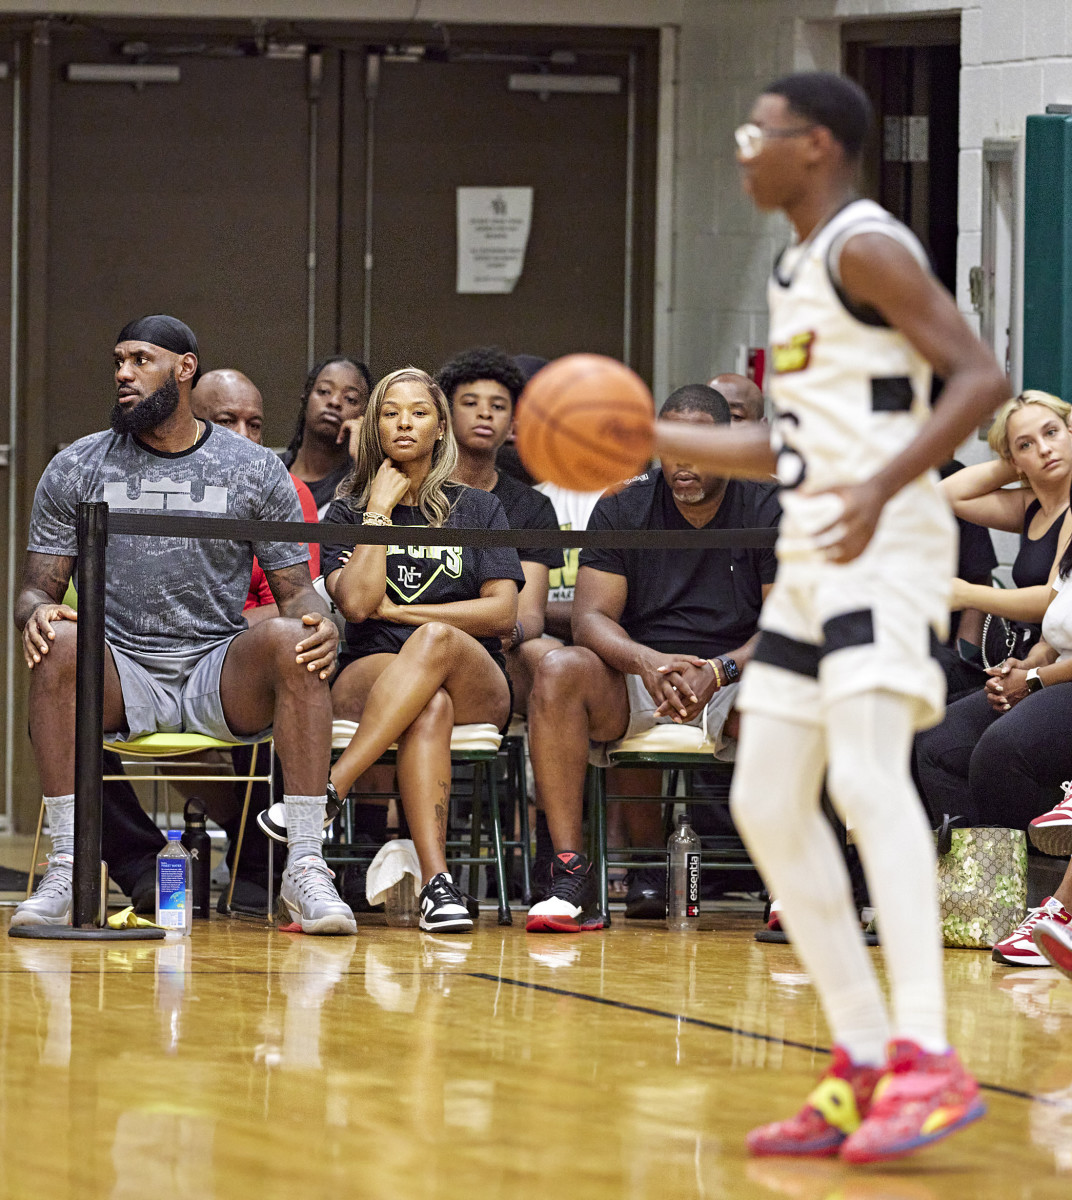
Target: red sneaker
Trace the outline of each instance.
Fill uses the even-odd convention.
[[[748,1149],[755,1156],[787,1155],[817,1157],[833,1157],[851,1133],[859,1127],[870,1103],[873,1092],[885,1069],[855,1065],[842,1047],[834,1046],[831,1065],[807,1099],[804,1107],[794,1117],[753,1129],[746,1137]]]
[[[1061,785],[1064,790],[1064,798],[1056,807],[1031,821],[1028,828],[1028,833],[1033,844],[1045,854],[1063,857],[1072,856],[1072,781],[1066,781]]]
[[[860,1127],[846,1139],[840,1150],[841,1159],[856,1164],[896,1158],[936,1142],[984,1115],[986,1107],[980,1096],[977,1083],[963,1067],[955,1051],[931,1055],[909,1040],[898,1040],[890,1043],[888,1072],[876,1088],[870,1109]]]
[[[1032,932],[1035,943],[1051,964],[1072,979],[1072,926],[1068,921],[1059,923],[1053,917],[1038,921]]]

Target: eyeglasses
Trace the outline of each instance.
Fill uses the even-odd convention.
[[[740,158],[745,161],[753,160],[761,151],[764,143],[767,139],[790,138],[803,135],[816,127],[812,124],[788,129],[777,129],[763,128],[753,123],[744,123],[735,130],[734,137]]]

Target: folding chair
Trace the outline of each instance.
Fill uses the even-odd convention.
[[[102,781],[126,780],[132,783],[145,782],[168,785],[181,782],[246,782],[240,829],[227,894],[226,908],[229,914],[254,782],[265,782],[269,789],[269,804],[273,802],[274,745],[271,735],[253,746],[249,773],[235,776],[225,764],[195,764],[208,773],[198,774],[174,769],[177,761],[210,750],[232,750],[239,744],[191,733],[157,733],[128,741],[112,742],[104,740],[104,748],[121,756],[124,774],[104,774]],[[32,894],[34,873],[44,821],[45,807],[42,800],[33,847],[26,897]],[[267,768],[258,774],[257,765],[263,747],[267,747]],[[165,801],[165,810],[170,826],[170,805]],[[138,768],[134,773],[125,768]]]
[[[633,867],[650,865],[650,859],[641,859],[639,855],[665,854],[665,845],[656,847],[633,847],[620,857],[610,858],[607,845],[607,801],[673,803],[680,798],[675,795],[677,772],[684,772],[685,794],[684,801],[690,804],[719,804],[720,800],[696,796],[691,790],[691,772],[697,768],[732,775],[733,763],[714,759],[715,744],[708,739],[706,727],[664,723],[649,730],[609,744],[605,747],[606,764],[590,763],[586,782],[590,815],[591,859],[596,873],[598,916],[610,925],[608,879],[609,867]],[[606,766],[615,768],[658,769],[672,772],[671,783],[666,795],[613,797],[606,794]],[[735,837],[717,837],[715,845],[703,850],[701,866],[717,865],[734,870],[749,870],[752,864],[740,840]]]
[[[493,724],[455,725],[451,740],[451,764],[467,763],[473,765],[472,811],[468,839],[447,837],[447,858],[449,867],[464,866],[473,869],[489,865],[488,855],[480,852],[488,849],[493,860],[498,893],[498,923],[503,926],[513,924],[508,899],[504,842],[495,765],[503,738]],[[363,861],[367,856],[347,849],[350,840],[331,841],[325,848],[325,861],[343,865]],[[348,745],[358,727],[356,722],[337,720],[333,722],[332,750],[334,759]],[[352,839],[351,799],[348,795],[343,801],[340,831],[345,839]],[[482,838],[484,790],[487,794],[491,824],[491,843],[486,845]],[[456,803],[459,798],[452,790],[448,827],[457,822]],[[397,746],[392,745],[379,761],[393,764],[396,759]],[[269,841],[269,880],[273,880],[274,842]],[[468,854],[458,853],[467,847]]]

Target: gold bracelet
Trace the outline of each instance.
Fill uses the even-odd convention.
[[[393,525],[391,518],[383,514],[367,511],[362,514],[362,524],[372,526],[387,527]]]
[[[720,689],[724,686],[720,665],[717,659],[712,658],[707,660],[715,675],[717,688]]]

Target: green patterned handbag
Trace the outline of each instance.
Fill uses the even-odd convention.
[[[938,848],[938,892],[942,934],[945,947],[988,949],[1012,931],[1023,918],[1027,905],[1027,866],[1025,830],[993,827],[952,828],[952,820],[947,816],[936,833]]]

